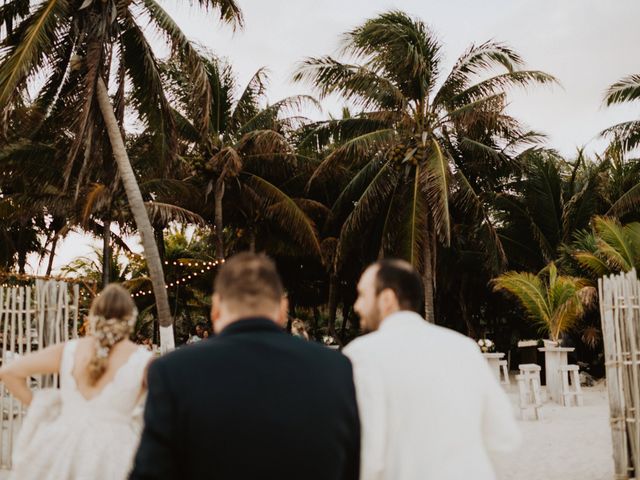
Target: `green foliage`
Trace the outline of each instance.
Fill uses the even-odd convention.
[[[596,296],[595,290],[587,280],[583,279],[559,275],[556,265],[552,262],[541,272],[536,275],[526,272],[507,272],[493,280],[494,290],[506,291],[519,302],[531,320],[538,325],[541,331],[549,335],[551,340],[558,341],[562,334],[568,332],[575,327],[585,312],[585,308],[593,304]]]

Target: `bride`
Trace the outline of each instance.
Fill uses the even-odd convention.
[[[20,480],[39,479],[64,480],[68,479],[117,480],[127,478],[139,439],[139,429],[133,415],[145,394],[144,377],[151,353],[129,340],[135,322],[136,310],[130,295],[123,287],[113,284],[105,288],[92,304],[89,316],[91,330],[89,336],[49,347],[15,361],[0,369],[0,379],[15,397],[30,407],[17,441],[11,478]],[[27,379],[34,375],[60,373],[60,390],[44,390],[34,393],[27,387]]]

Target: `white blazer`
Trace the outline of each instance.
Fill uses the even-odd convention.
[[[476,344],[470,339],[451,330],[430,324],[416,313],[403,311],[387,317],[377,331],[352,341],[343,351],[352,360],[362,432],[361,480],[492,480],[496,477],[487,451],[509,451],[518,447],[521,437],[512,406]]]

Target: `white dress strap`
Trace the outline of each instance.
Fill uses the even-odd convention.
[[[60,374],[61,388],[65,388],[67,386],[75,385],[75,381],[72,376],[73,372],[73,368],[75,361],[75,355],[78,343],[78,339],[74,339],[66,342],[63,351],[59,374]]]
[[[116,372],[113,379],[108,386],[121,392],[128,390],[138,391],[142,382],[143,375],[151,353],[140,347],[131,353],[129,358],[119,368]]]

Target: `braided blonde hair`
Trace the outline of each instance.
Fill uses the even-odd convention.
[[[91,334],[95,340],[95,351],[88,365],[89,381],[91,385],[95,385],[104,374],[107,368],[109,355],[114,345],[131,336],[137,313],[135,305],[128,291],[118,284],[109,284],[93,302],[90,309],[89,318],[91,330]]]

